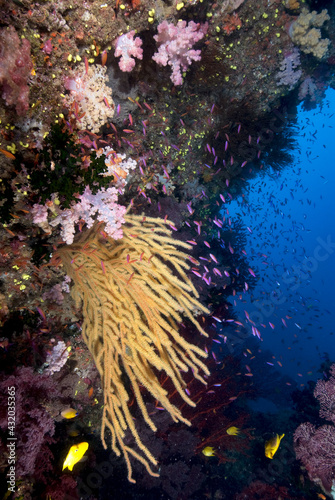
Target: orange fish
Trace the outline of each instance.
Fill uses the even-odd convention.
[[[12,159],[16,159],[16,158],[13,154],[8,151],[4,150],[0,148],[0,152],[4,154],[7,158]]]
[[[106,66],[105,65],[107,61],[107,52],[105,49],[101,54],[101,58],[102,66]]]

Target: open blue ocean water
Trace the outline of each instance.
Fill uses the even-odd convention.
[[[335,276],[335,227],[333,218],[335,213],[335,198],[334,194],[335,172],[334,168],[335,148],[334,136],[335,124],[335,91],[328,88],[324,101],[313,110],[304,110],[301,103],[293,129],[296,145],[293,151],[293,162],[279,172],[271,169],[249,181],[243,196],[227,205],[231,217],[240,219],[247,230],[247,256],[250,266],[257,276],[257,285],[251,293],[245,293],[242,301],[235,301],[239,318],[246,320],[245,310],[262,335],[257,349],[273,353],[267,360],[269,364],[262,360],[265,377],[269,370],[281,368],[283,374],[290,376],[298,385],[305,384],[307,380],[316,380],[321,374],[317,372],[322,362],[327,359],[334,360],[335,348],[334,280]]]

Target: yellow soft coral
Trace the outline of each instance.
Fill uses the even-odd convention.
[[[316,58],[321,59],[326,55],[330,41],[329,39],[321,39],[321,32],[319,28],[323,25],[324,22],[330,19],[327,9],[323,9],[318,15],[316,11],[309,12],[307,8],[303,8],[302,11],[296,21],[291,25],[290,34],[293,42],[306,54],[313,54]]]

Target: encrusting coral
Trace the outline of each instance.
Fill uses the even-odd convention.
[[[208,369],[200,359],[207,356],[206,352],[185,340],[177,330],[183,316],[189,319],[203,335],[208,336],[192,314],[201,312],[210,312],[197,300],[198,294],[186,273],[189,267],[186,261],[188,255],[181,249],[190,249],[188,244],[172,238],[169,226],[173,223],[161,219],[127,215],[123,230],[123,238],[119,240],[110,239],[97,225],[80,235],[74,243],[60,248],[58,253],[67,273],[74,281],[72,293],[78,307],[82,305],[84,319],[82,329],[83,337],[93,356],[101,377],[104,393],[104,403],[101,436],[104,447],[106,447],[106,429],[111,430],[112,448],[117,455],[123,454],[127,464],[129,481],[134,482],[129,454],[143,463],[150,474],[156,476],[149,463],[156,465],[156,460],[147,447],[143,444],[137,431],[128,405],[130,397],[123,381],[126,373],[144,419],[154,432],[156,428],[148,413],[142,394],[142,386],[169,412],[173,420],[191,424],[170,401],[168,392],[161,386],[156,371],[164,371],[171,379],[181,398],[191,406],[196,406],[185,392],[186,385],[180,372],[192,369],[194,377],[205,383],[198,369],[208,374]],[[128,427],[135,439],[139,452],[124,443],[125,433]]]

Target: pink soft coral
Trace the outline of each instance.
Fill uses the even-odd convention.
[[[21,43],[20,39],[13,26],[11,26],[0,30],[0,80],[1,94],[7,105],[15,105],[17,114],[24,115],[29,107],[29,95],[28,78],[33,67],[30,55],[30,43],[27,39],[23,38]]]
[[[96,218],[97,220],[105,223],[105,231],[112,239],[119,239],[123,237],[122,226],[125,221],[124,216],[126,212],[126,207],[118,204],[118,191],[116,187],[102,188],[95,194],[92,194],[90,187],[86,186],[84,193],[82,195],[78,195],[79,201],[68,209],[62,210],[52,202],[48,202],[48,206],[53,214],[58,213],[58,215],[49,222],[45,218],[48,214],[43,205],[35,204],[32,210],[34,223],[38,224],[45,230],[50,229],[49,224],[54,227],[61,224],[61,235],[64,241],[68,244],[72,244],[75,232],[75,225],[81,221],[86,223],[88,228],[92,227]]]
[[[157,64],[165,66],[168,64],[172,67],[172,72],[171,79],[174,85],[181,85],[183,82],[181,71],[186,71],[188,67],[192,62],[201,60],[201,50],[195,50],[191,48],[195,43],[202,39],[207,32],[208,27],[208,23],[201,25],[190,21],[187,26],[186,21],[178,21],[177,25],[163,21],[158,27],[158,34],[153,37],[159,45],[158,51],[153,55],[153,59]]]
[[[115,46],[115,57],[121,56],[119,63],[120,71],[127,72],[131,72],[135,65],[135,57],[141,60],[143,59],[142,40],[138,37],[134,38],[135,33],[134,29],[128,33],[120,36],[117,40]]]

